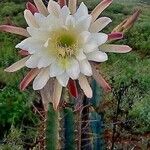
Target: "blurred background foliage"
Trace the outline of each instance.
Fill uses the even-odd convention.
[[[106,127],[106,130],[111,130],[112,126],[111,125],[118,101],[117,100],[116,93],[122,89],[121,85],[124,83],[124,88],[128,87],[121,100],[120,109],[121,109],[120,116],[120,121],[128,120],[132,120],[128,126],[132,128],[132,133],[143,135],[150,132],[150,83],[150,58],[149,60],[150,52],[150,9],[149,0],[114,0],[114,3],[102,13],[102,16],[109,16],[113,21],[103,32],[110,33],[112,29],[137,9],[141,9],[141,14],[139,19],[132,29],[131,29],[125,34],[124,39],[114,43],[130,45],[133,49],[132,53],[124,54],[109,54],[109,60],[101,65],[100,66],[100,71],[104,76],[112,85],[114,93],[104,94],[103,102],[105,107],[99,109],[104,115]],[[33,110],[33,105],[34,101],[38,101],[39,99],[38,93],[34,93],[30,88],[24,92],[20,92],[18,87],[19,83],[27,70],[25,69],[13,74],[6,73],[2,70],[20,58],[17,53],[15,46],[22,38],[22,37],[9,34],[10,33],[0,33],[0,145],[0,149],[4,150],[9,149],[7,150],[23,149],[24,146],[28,146],[33,143],[34,143],[37,136],[38,127],[40,120],[39,116]],[[25,8],[25,4],[26,0],[4,0],[0,2],[0,24],[8,24],[26,27],[25,21],[23,17],[23,11]],[[84,2],[87,4],[90,12],[99,2],[99,0],[79,0]],[[131,133],[125,128],[122,129],[126,130],[125,134]],[[137,83],[132,85],[133,81]],[[12,140],[17,141],[15,144]]]

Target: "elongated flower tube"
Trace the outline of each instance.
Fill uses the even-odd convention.
[[[93,10],[91,14],[88,13],[88,9],[83,2],[77,7],[77,0],[69,0],[68,5],[67,5],[65,0],[59,0],[58,3],[52,0],[50,0],[47,8],[41,0],[34,0],[35,5],[28,2],[26,6],[28,7],[24,12],[24,17],[28,25],[26,29],[4,25],[0,25],[0,31],[3,31],[18,34],[26,37],[23,41],[16,45],[16,48],[22,49],[19,54],[26,57],[4,70],[8,72],[13,72],[18,70],[25,66],[31,69],[31,70],[23,80],[21,83],[20,87],[23,91],[33,79],[33,90],[39,90],[43,89],[46,85],[48,81],[52,78],[54,79],[54,89],[52,98],[51,102],[53,103],[55,109],[59,108],[58,107],[61,96],[62,87],[68,87],[71,93],[74,97],[78,96],[76,83],[78,82],[81,88],[84,92],[87,97],[90,98],[92,97],[92,90],[87,79],[87,77],[93,76],[101,85],[106,91],[111,89],[107,83],[98,73],[94,68],[93,62],[99,62],[99,63],[107,61],[108,59],[106,52],[112,52],[123,53],[131,51],[131,47],[124,45],[115,45],[107,44],[107,42],[114,40],[119,39],[123,37],[122,33],[112,33],[108,35],[101,32],[108,24],[112,22],[111,18],[106,17],[102,17],[98,18],[102,11],[109,6],[112,2],[112,0],[102,0],[98,6]]]

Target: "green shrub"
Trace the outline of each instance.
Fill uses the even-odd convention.
[[[150,25],[148,19],[147,21],[136,24],[127,34],[127,44],[128,42],[130,46],[134,48],[135,51],[136,49],[138,53],[139,51],[142,55],[146,56],[150,56]]]
[[[2,17],[9,16],[16,16],[18,13],[23,11],[24,7],[23,6],[19,4],[15,4],[14,2],[10,2],[8,3],[3,3],[1,10],[0,8],[0,13]]]
[[[137,132],[143,133],[145,132],[149,132],[150,130],[150,110],[149,112],[150,108],[150,101],[149,96],[148,94],[145,98],[140,101],[137,101],[132,108],[132,109],[129,113],[130,117],[134,120],[135,120],[134,128],[138,131]]]
[[[28,109],[31,107],[31,104],[33,100],[34,95],[30,93],[30,98],[28,92],[21,92],[13,86],[6,86],[1,90],[0,97],[0,121],[2,126],[5,126],[6,123],[10,124],[20,122],[23,120],[21,118],[29,115],[30,116],[32,112],[32,111]]]

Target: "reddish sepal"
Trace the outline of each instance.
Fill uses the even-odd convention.
[[[38,12],[38,10],[35,5],[34,6],[31,2],[27,2],[26,4],[26,8],[31,11],[31,12],[33,15]]]
[[[70,79],[68,83],[68,86],[67,86],[71,95],[76,98],[78,97],[78,92],[76,84],[76,81],[71,79]]]

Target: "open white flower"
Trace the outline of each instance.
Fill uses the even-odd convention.
[[[108,35],[103,33],[94,33],[90,32],[90,27],[92,20],[92,16],[88,14],[88,10],[84,3],[81,3],[79,7],[76,12],[72,14],[67,6],[63,6],[62,9],[59,4],[51,0],[48,6],[48,12],[46,16],[40,13],[35,13],[33,16],[29,10],[25,10],[24,14],[26,21],[28,24],[27,30],[30,35],[30,37],[26,39],[17,45],[16,48],[25,49],[31,54],[30,58],[26,61],[25,65],[29,68],[37,68],[41,69],[41,73],[34,79],[33,86],[34,90],[39,90],[43,88],[51,76],[52,77],[56,77],[59,82],[62,86],[66,87],[70,78],[74,80],[78,79],[81,75],[92,76],[92,69],[89,61],[103,62],[107,60],[107,53],[100,51],[98,47],[106,42],[108,38]],[[111,20],[107,17],[107,21],[111,22]]]
[[[92,91],[90,86],[87,80],[86,76],[95,76],[96,72],[92,67],[90,62],[104,62],[109,58],[105,52],[127,52],[132,49],[127,46],[121,46],[115,45],[105,44],[111,36],[101,32],[100,31],[111,22],[111,19],[107,17],[102,17],[97,19],[100,14],[105,8],[111,4],[112,0],[104,0],[93,10],[91,14],[88,13],[88,9],[84,3],[81,3],[76,11],[76,0],[69,0],[68,6],[66,5],[64,0],[60,0],[59,4],[52,0],[49,1],[47,9],[43,4],[42,0],[34,0],[36,6],[30,3],[27,4],[27,8],[24,12],[24,16],[28,25],[27,30],[21,28],[9,26],[0,26],[0,30],[14,33],[26,36],[27,38],[17,45],[16,48],[22,49],[22,54],[29,55],[5,70],[11,72],[16,71],[20,69],[25,66],[32,69],[21,83],[21,89],[25,89],[28,84],[34,79],[33,84],[33,90],[41,90],[46,84],[50,78],[56,78],[55,89],[56,90],[54,99],[56,108],[58,106],[62,88],[67,86],[69,79],[78,80],[81,87],[85,93],[87,97],[92,98]],[[100,76],[100,84],[104,87],[108,87],[105,81]],[[120,34],[119,38],[123,36]],[[115,38],[117,38],[115,34]]]

